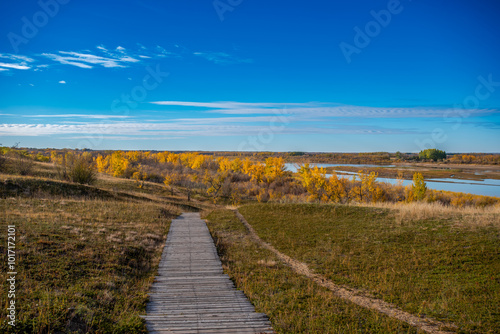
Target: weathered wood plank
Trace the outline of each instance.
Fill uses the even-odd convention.
[[[171,226],[163,252],[155,281],[150,291],[149,301],[147,307],[147,315],[142,316],[146,321],[149,332],[158,334],[169,333],[187,334],[192,333],[230,333],[234,334],[267,333],[274,333],[268,318],[265,314],[255,312],[255,308],[241,291],[235,289],[234,285],[227,275],[223,273],[222,266],[214,244],[206,225],[196,213],[185,213],[172,221]]]

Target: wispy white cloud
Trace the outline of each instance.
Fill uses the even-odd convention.
[[[287,124],[280,130],[280,134],[292,134],[296,135],[307,134],[397,134],[419,133],[411,129],[394,129],[384,128],[372,125],[361,125],[357,126],[333,122],[312,123],[302,118],[294,116],[286,116],[286,120],[274,115],[264,116],[214,117],[163,119],[152,120],[148,122],[126,121],[118,119],[124,116],[111,117],[107,115],[91,115],[69,114],[65,115],[36,115],[24,116],[37,118],[50,117],[69,118],[73,117],[100,118],[119,118],[105,123],[73,121],[48,122],[41,124],[0,124],[0,136],[39,136],[72,134],[89,135],[98,134],[103,135],[148,137],[152,136],[189,137],[195,136],[206,137],[258,135],[264,127]]]
[[[229,123],[236,124],[255,123],[266,122],[266,123],[270,122],[275,121],[276,116],[263,116],[241,117],[215,117],[207,118],[209,117],[193,118],[182,118],[174,119],[173,121],[180,124],[206,124],[204,125],[213,124],[224,124],[222,123],[231,124]]]
[[[224,52],[194,52],[193,55],[201,57],[207,60],[217,64],[228,64],[247,63],[251,63],[254,61],[251,59],[245,58],[241,58],[228,54]]]
[[[60,55],[47,53],[44,53],[41,55],[46,57],[62,64],[70,65],[82,68],[90,69],[94,67],[92,66],[81,62],[73,61],[78,59],[71,57],[65,57]]]
[[[25,65],[12,63],[6,63],[0,62],[0,67],[2,67],[8,69],[14,69],[25,70],[30,69],[30,67]]]
[[[91,69],[97,66],[108,68],[125,68],[130,66],[135,63],[139,63],[143,60],[166,57],[169,53],[163,48],[157,45],[154,49],[149,49],[141,45],[139,50],[129,50],[121,46],[118,46],[114,49],[105,47],[104,45],[97,45],[95,52],[88,50],[79,52],[71,51],[59,51],[51,53],[43,53],[42,56],[50,59],[61,64],[74,66],[87,69]]]
[[[144,135],[148,136],[157,135],[172,135],[185,137],[194,135],[211,136],[233,135],[249,133],[256,133],[260,127],[256,126],[220,125],[212,125],[208,126],[203,124],[194,125],[190,124],[181,124],[173,122],[163,123],[139,123],[118,122],[104,124],[100,123],[74,124],[0,124],[0,136],[38,136],[68,134],[99,134],[114,135],[135,136]]]
[[[157,45],[152,51],[146,50],[148,49],[143,50],[143,52],[147,51],[148,52],[152,52],[156,57],[165,58],[177,58],[181,57],[180,52],[182,53],[186,51],[182,48],[176,45],[175,47],[176,51],[167,51],[164,47]]]
[[[42,124],[0,124],[0,136],[39,136],[60,135],[83,136],[100,135],[139,139],[155,137],[171,138],[233,136],[256,136],[264,129],[279,126],[279,135],[330,134],[360,134],[364,135],[391,134],[419,134],[420,130],[409,128],[397,129],[374,123],[360,124],[350,122],[354,118],[388,117],[415,116],[410,111],[401,109],[357,107],[315,102],[300,103],[238,102],[230,101],[208,102],[178,101],[156,101],[151,104],[165,106],[199,108],[194,115],[199,117],[167,118],[160,114],[154,119],[138,121],[136,117],[117,115],[75,114],[77,113],[44,114],[40,112],[34,115],[23,115]],[[436,110],[418,110],[423,115],[429,115]],[[346,121],[339,121],[339,117],[344,117]],[[94,122],[99,119],[106,120],[105,122]]]
[[[33,115],[21,115],[22,117],[31,118],[77,118],[98,119],[125,119],[130,118],[133,116],[121,115],[114,115],[94,114],[37,114]]]
[[[229,110],[244,108],[248,108],[252,107],[257,108],[285,108],[291,106],[310,106],[315,104],[311,102],[307,103],[266,103],[268,102],[260,103],[255,103],[239,102],[229,101],[207,102],[201,102],[179,101],[154,101],[150,104],[176,106],[200,107],[204,108],[219,109],[231,109]]]
[[[63,84],[66,84],[66,81],[62,80],[57,83]]]
[[[42,71],[48,68],[50,66],[47,64],[39,64],[41,65],[36,65],[33,69],[35,72]]]
[[[123,136],[111,135],[107,135],[102,137],[107,140],[133,141],[150,141],[167,140],[180,139],[184,139],[184,137],[164,136],[145,137],[143,136]],[[92,140],[94,138],[91,136],[68,136],[61,139],[88,139]]]
[[[82,68],[92,68],[96,65],[108,68],[121,68],[128,67],[122,63],[139,62],[139,60],[131,57],[127,55],[123,55],[119,57],[103,57],[88,53],[83,53],[68,51],[60,51],[56,54],[45,53],[42,55],[53,60],[62,64],[71,65],[76,66]]]
[[[0,71],[7,72],[11,72],[11,70],[26,70],[41,71],[56,63],[73,66],[85,69],[92,69],[97,67],[112,68],[127,68],[135,64],[161,58],[178,58],[188,56],[202,57],[212,62],[219,64],[244,63],[252,62],[252,59],[245,59],[236,57],[223,52],[193,52],[183,47],[176,45],[170,51],[159,45],[148,48],[142,45],[138,44],[136,50],[128,49],[119,45],[113,48],[109,48],[103,45],[97,45],[94,50],[72,51],[62,50],[42,53],[28,56],[3,53],[0,53]]]
[[[155,101],[150,104],[168,106],[193,107],[206,108],[207,112],[218,114],[247,115],[268,114],[284,114],[315,118],[327,117],[331,118],[336,117],[390,118],[420,118],[425,117],[429,118],[442,117],[445,115],[456,115],[459,111],[452,108],[430,107],[414,107],[404,108],[400,107],[388,108],[347,105],[343,105],[332,103],[309,102],[307,103],[246,103],[229,101],[209,102],[169,101]],[[489,114],[497,112],[499,110],[482,108],[483,109],[467,109],[467,113],[476,115]]]
[[[33,68],[28,64],[34,62],[34,59],[26,56],[12,54],[0,53],[0,71],[8,71],[12,69],[19,70],[27,70]]]
[[[20,61],[28,63],[33,62],[34,62],[34,59],[31,58],[23,55],[12,54],[4,53],[0,53],[0,58],[9,59],[13,61]]]

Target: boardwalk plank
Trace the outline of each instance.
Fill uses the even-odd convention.
[[[230,333],[234,334],[267,333],[274,333],[268,318],[265,314],[255,312],[255,308],[241,291],[235,289],[234,285],[227,275],[223,273],[222,265],[207,227],[197,213],[184,213],[172,222],[156,277],[150,292],[150,296],[147,308],[147,313],[144,317],[149,332],[155,334],[175,333],[179,334],[200,333]]]

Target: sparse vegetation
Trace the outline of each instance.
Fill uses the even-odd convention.
[[[220,209],[212,212],[208,217],[208,225],[216,242],[224,268],[239,289],[242,289],[255,306],[257,311],[266,313],[271,320],[274,330],[279,333],[417,333],[417,330],[405,323],[390,318],[375,311],[366,309],[343,300],[333,295],[330,291],[315,284],[307,278],[297,274],[278,260],[274,254],[254,242],[250,237],[247,231],[231,210]]]
[[[418,172],[412,172],[412,177],[416,183],[412,186],[405,188],[399,185],[394,186],[377,182],[378,172],[361,170],[351,179],[340,177],[333,170],[331,176],[327,177],[325,168],[311,167],[306,163],[299,168],[299,172],[295,175],[286,170],[283,157],[267,156],[263,162],[256,160],[213,156],[196,152],[180,153],[166,152],[117,151],[93,156],[98,171],[116,177],[133,178],[140,189],[146,181],[162,183],[169,189],[175,186],[183,187],[188,196],[210,196],[213,202],[234,203],[256,200],[260,202],[327,202],[342,203],[407,202],[418,201],[439,202],[445,205],[455,205],[460,206],[475,205],[488,206],[499,202],[499,200],[491,197],[474,195],[470,198],[466,198],[460,194],[438,191],[427,191],[423,175]],[[52,151],[52,161],[59,161],[65,157]],[[425,151],[431,155],[441,153],[437,150]]]
[[[34,166],[33,158],[29,154],[26,150],[16,150],[12,149],[7,154],[11,159],[11,167],[14,171],[16,173],[20,175],[28,175],[32,174]]]
[[[16,287],[17,322],[14,331],[6,323],[5,306],[0,311],[0,332],[33,333],[146,333],[144,322],[138,315],[145,313],[148,289],[153,280],[171,219],[188,207],[182,205],[186,200],[174,196],[169,200],[160,197],[161,190],[152,188],[148,194],[137,192],[135,187],[126,180],[115,179],[113,185],[120,185],[121,191],[114,190],[103,180],[97,182],[102,188],[37,177],[0,174],[0,205],[2,226],[15,225],[18,279]],[[5,255],[7,242],[5,233],[0,233],[0,252]],[[7,300],[5,288],[0,294],[2,302]],[[0,279],[5,280],[7,270],[1,270]],[[55,166],[50,165],[53,171],[51,175],[56,178]]]
[[[440,216],[424,216],[418,219],[412,215],[402,214],[384,209],[354,206],[287,204],[251,204],[238,209],[256,230],[260,237],[282,252],[307,264],[313,269],[336,283],[368,290],[376,296],[396,305],[413,314],[420,314],[455,323],[461,333],[494,333],[500,331],[500,321],[496,315],[500,304],[500,263],[498,259],[500,252],[500,212],[496,211],[447,213],[441,212]],[[476,222],[484,215],[482,224]]]
[[[81,154],[72,152],[66,152],[64,155],[52,154],[51,159],[56,165],[61,179],[83,184],[93,184],[96,180],[96,167],[94,162],[90,153],[86,152]]]
[[[499,198],[426,189],[424,175],[412,169],[413,186],[391,186],[377,182],[378,170],[358,170],[352,179],[326,175],[327,170],[302,164],[297,175],[285,170],[285,159],[308,159],[309,153],[284,155],[264,153],[233,156],[220,153],[115,151],[101,152],[62,150],[57,151],[2,148],[3,169],[0,162],[0,205],[5,213],[2,223],[18,225],[20,271],[24,276],[19,281],[19,332],[132,333],[145,332],[144,324],[138,315],[143,313],[147,294],[171,218],[182,211],[204,209],[212,212],[215,205],[243,205],[241,211],[264,239],[283,252],[304,262],[336,283],[364,289],[414,314],[422,314],[456,323],[465,334],[500,330],[494,304],[499,302],[499,229]],[[341,300],[304,277],[298,276],[270,253],[253,242],[231,211],[219,209],[210,214],[210,228],[218,243],[225,269],[261,311],[269,315],[276,330],[281,333],[401,332],[416,333],[413,327]],[[380,153],[372,156],[389,161],[391,156]],[[5,252],[5,240],[2,233],[0,251]]]

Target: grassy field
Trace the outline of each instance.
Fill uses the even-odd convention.
[[[6,322],[7,290],[0,291],[0,332],[35,333],[146,333],[146,328],[139,315],[144,314],[148,291],[154,277],[171,219],[183,211],[203,210],[209,219],[209,227],[218,247],[226,271],[261,312],[267,313],[278,333],[419,333],[417,329],[402,322],[336,297],[333,293],[282,264],[275,255],[255,242],[232,211],[220,208],[215,210],[208,196],[177,186],[168,189],[162,184],[113,177],[101,174],[92,186],[61,181],[55,164],[35,162],[31,175],[0,174],[0,209],[1,215],[0,251],[4,256],[0,280],[6,281],[7,225],[16,225],[17,282],[16,289],[17,325],[14,331]],[[391,204],[379,202],[372,207],[305,204],[286,204],[267,203],[243,205],[240,211],[263,239],[282,252],[309,265],[312,269],[338,284],[363,289],[411,313],[456,323],[460,333],[500,333],[500,216],[498,207],[478,208],[472,207],[454,208],[432,203]],[[187,191],[191,191],[192,201],[186,201]]]
[[[146,328],[139,315],[145,313],[148,289],[154,277],[171,219],[185,209],[173,203],[163,200],[154,192],[147,198],[136,192],[133,184],[121,184],[122,192],[33,177],[22,177],[2,174],[0,178],[1,193],[0,210],[3,214],[1,228],[5,230],[0,233],[0,253],[6,254],[6,225],[16,225],[17,284],[16,289],[17,323],[14,332],[6,322],[7,291],[3,288],[0,294],[2,308],[0,312],[1,319],[0,332],[39,333],[146,333]],[[7,270],[2,269],[0,279],[5,282]]]
[[[224,209],[212,211],[208,216],[208,226],[216,241],[224,268],[239,289],[243,290],[255,306],[257,311],[266,313],[269,317],[276,332],[281,333],[418,333],[415,329],[405,323],[390,318],[375,311],[363,308],[334,296],[330,291],[317,285],[310,280],[294,272],[288,267],[280,263],[274,254],[254,242],[247,231],[232,211]]]
[[[347,206],[303,204],[254,204],[241,207],[240,211],[255,229],[261,238],[282,252],[309,265],[312,269],[339,284],[365,289],[388,302],[392,303],[411,313],[455,323],[461,333],[500,333],[500,230],[498,225],[484,224],[477,226],[464,225],[454,219],[399,220],[388,209]]]

